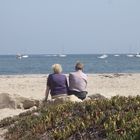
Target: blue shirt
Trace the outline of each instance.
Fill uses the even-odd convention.
[[[66,76],[63,74],[50,74],[48,77],[47,82],[47,86],[51,87],[50,88],[50,92],[51,96],[53,96],[61,94],[67,94],[68,90],[68,85]]]

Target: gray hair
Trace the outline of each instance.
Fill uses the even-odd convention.
[[[75,66],[75,69],[78,70],[83,70],[84,64],[83,64],[79,62],[77,62]]]

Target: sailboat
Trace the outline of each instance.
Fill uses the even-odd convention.
[[[66,57],[68,55],[64,54],[64,47],[62,50],[62,53],[61,53],[57,56],[62,57]]]
[[[133,55],[132,50],[133,50],[131,44],[129,47],[129,52],[131,52],[125,55],[128,57],[134,57],[134,53]]]

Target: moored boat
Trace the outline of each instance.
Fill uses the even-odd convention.
[[[103,59],[104,59],[108,57],[108,55],[104,54],[104,55],[97,57]]]
[[[18,54],[16,56],[17,59],[28,58],[30,56],[26,55]]]
[[[138,53],[137,52],[136,57],[140,57],[140,53]]]

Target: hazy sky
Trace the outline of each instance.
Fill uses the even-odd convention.
[[[140,52],[140,0],[0,0],[0,54],[11,54],[22,53],[37,54],[41,53],[45,54],[54,53],[61,53],[63,49],[64,53],[67,53],[121,53]]]

